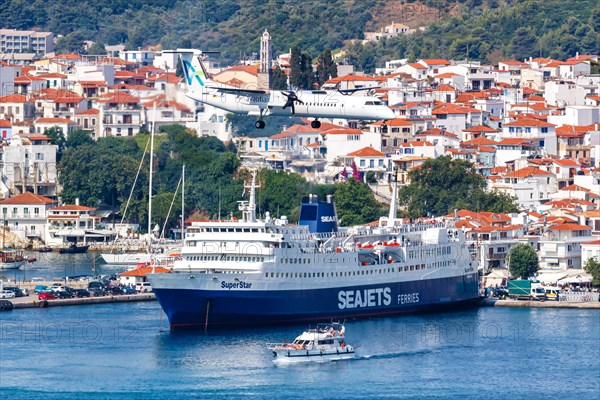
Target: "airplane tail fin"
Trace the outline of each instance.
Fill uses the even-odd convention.
[[[203,54],[199,51],[183,50],[180,53],[180,57],[185,78],[185,81],[189,91],[194,92],[203,92],[207,84],[210,80],[207,73],[201,58]]]

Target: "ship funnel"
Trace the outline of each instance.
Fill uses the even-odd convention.
[[[338,220],[332,195],[327,196],[327,202],[319,201],[318,195],[310,194],[302,199],[299,222],[300,225],[307,225],[311,233],[323,233],[338,232]]]

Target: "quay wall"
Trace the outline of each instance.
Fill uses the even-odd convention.
[[[568,308],[591,309],[600,309],[600,302],[576,302],[554,301],[539,301],[517,300],[508,299],[504,300],[484,298],[480,302],[480,306],[504,307],[527,308]]]

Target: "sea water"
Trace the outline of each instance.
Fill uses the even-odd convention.
[[[16,310],[0,313],[0,399],[123,399],[246,398],[321,399],[374,398],[481,399],[596,399],[600,398],[600,311],[585,309],[483,308],[441,313],[346,321],[347,342],[358,346],[358,356],[351,360],[284,365],[274,362],[264,343],[291,340],[309,326],[300,325],[232,330],[170,332],[164,315],[156,301]]]
[[[0,313],[0,399],[147,399],[224,398],[345,399],[349,398],[504,399],[600,399],[600,311],[580,309],[478,308],[461,311],[346,321],[347,342],[358,346],[356,359],[333,362],[315,362],[287,365],[273,362],[272,353],[266,349],[266,342],[291,341],[309,326],[299,325],[232,330],[169,332],[167,321],[157,302],[142,302],[24,309]],[[64,255],[31,252],[39,261],[25,265],[25,270],[1,272],[18,282],[36,277],[50,280],[59,277],[79,275],[114,274],[126,268],[104,266],[96,253]]]

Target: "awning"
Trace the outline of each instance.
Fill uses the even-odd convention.
[[[545,272],[547,273],[542,273],[537,276],[537,278],[540,282],[547,283],[555,283],[561,279],[562,279],[567,276],[567,272]]]
[[[588,283],[592,281],[592,279],[591,275],[586,274],[582,274],[580,275],[573,276],[567,277],[562,279],[557,282],[560,285],[569,284],[573,284]]]

